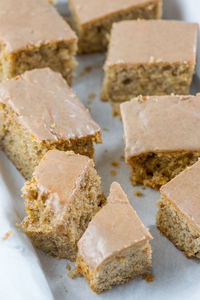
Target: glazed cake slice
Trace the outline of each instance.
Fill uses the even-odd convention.
[[[105,51],[107,47],[109,40],[109,36],[112,25],[114,22],[118,22],[123,20],[138,19],[156,19],[161,17],[162,13],[162,0],[101,0],[69,0],[68,2],[71,10],[74,24],[76,30],[79,37],[78,45],[78,49],[80,53],[88,53],[101,51]]]
[[[121,112],[124,130],[125,150],[125,160],[130,165],[131,173],[131,180],[133,184],[140,183],[159,189],[161,185],[165,184],[186,168],[196,162],[200,154],[200,96],[152,96],[148,97],[139,97],[125,103],[121,104]]]
[[[172,241],[176,247],[183,251],[187,257],[195,257],[200,258],[200,197],[200,162],[198,161],[192,166],[188,168],[168,183],[161,188],[161,199],[158,203],[159,210],[157,214],[157,223],[158,229]]]
[[[147,274],[151,269],[152,265],[151,252],[151,247],[148,241],[152,239],[152,237],[149,232],[144,226],[129,202],[127,197],[118,183],[114,182],[111,186],[110,193],[105,206],[97,213],[89,224],[88,227],[78,243],[78,252],[76,264],[76,268],[77,272],[85,276],[91,288],[94,292],[99,293],[110,288],[114,285],[122,284],[130,280],[139,275]]]
[[[28,0],[1,0],[0,3],[0,80],[11,78],[24,72],[31,69],[49,67],[55,71],[60,72],[70,85],[72,82],[72,72],[76,65],[76,63],[73,57],[75,55],[77,47],[77,38],[75,34],[69,26],[57,12],[55,8],[45,0],[36,0],[32,1]]]
[[[51,255],[61,258],[67,258],[74,262],[77,251],[77,243],[85,230],[93,215],[99,210],[105,199],[100,186],[100,179],[94,167],[94,161],[85,156],[79,155],[72,152],[66,152],[55,150],[50,150],[44,157],[36,168],[31,181],[26,182],[22,190],[25,201],[25,208],[28,216],[23,220],[22,225],[23,230],[30,238],[35,246]]]
[[[113,105],[114,113],[118,107],[117,103],[129,100],[134,97],[141,95],[170,95],[171,93],[183,95],[189,93],[189,89],[193,75],[196,58],[196,54],[198,30],[198,24],[180,21],[166,20],[139,20],[137,21],[124,21],[113,25],[108,53],[104,68],[105,73],[102,88],[101,96],[103,100],[110,100]],[[181,39],[177,38],[181,35]]]
[[[57,149],[65,151],[72,150],[77,153],[93,157],[94,150],[93,141],[98,143],[101,142],[101,135],[99,126],[93,121],[88,111],[83,105],[70,88],[60,74],[46,68],[44,69],[37,69],[25,72],[24,74],[12,79],[7,80],[0,84],[0,125],[2,123],[0,137],[1,137],[0,144],[7,155],[21,173],[26,179],[30,179],[33,171],[36,166],[47,151],[53,149]]]

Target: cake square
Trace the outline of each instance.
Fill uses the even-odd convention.
[[[157,223],[158,229],[170,239],[178,249],[182,250],[187,257],[195,257],[200,258],[200,202],[199,198],[200,192],[200,188],[199,184],[200,180],[200,163],[199,161],[185,170],[161,188],[161,194],[162,198],[157,202],[159,209],[157,216]]]
[[[36,0],[32,1],[28,0],[0,0],[0,44],[1,48],[0,65],[0,80],[11,78],[24,72],[31,69],[49,67],[56,71],[60,72],[70,85],[72,82],[72,71],[75,67],[76,63],[73,57],[76,52],[77,46],[77,38],[75,34],[69,26],[57,12],[53,5],[49,4],[48,1],[40,0]]]
[[[118,22],[123,20],[138,19],[156,19],[161,17],[162,13],[162,0],[108,0],[68,0],[69,6],[72,13],[73,21],[75,29],[79,37],[78,46],[79,53],[91,53],[93,52],[106,51],[109,40],[110,31],[113,23]]]
[[[85,230],[93,215],[99,210],[105,199],[100,184],[100,179],[94,167],[94,162],[87,157],[71,152],[52,150],[47,152],[35,170],[32,179],[28,182],[26,182],[22,190],[25,201],[25,208],[28,216],[23,220],[22,225],[23,230],[31,239],[35,246],[51,255],[61,258],[67,258],[73,261],[76,259],[77,247],[77,243]]]
[[[152,266],[151,247],[149,243],[152,237],[148,230],[145,227],[130,204],[126,194],[124,192],[119,184],[115,182],[111,185],[110,194],[105,205],[93,218],[85,232],[78,243],[78,253],[76,263],[76,271],[85,276],[91,288],[94,292],[99,293],[110,288],[114,285],[122,284],[134,278],[139,275],[144,275],[150,272]]]
[[[26,72],[22,75],[5,81],[0,84],[0,122],[2,125],[0,128],[0,145],[10,159],[25,178],[30,180],[33,170],[40,160],[48,150],[56,149],[65,151],[72,150],[76,153],[93,157],[94,150],[93,141],[101,144],[101,135],[100,128],[92,119],[88,111],[69,87],[61,75],[48,68],[37,69]]]
[[[108,53],[104,68],[105,73],[102,87],[101,96],[103,100],[109,100],[114,104],[129,100],[134,97],[141,95],[170,95],[171,93],[183,95],[188,94],[194,70],[196,55],[198,28],[198,24],[180,21],[166,20],[140,20],[136,21],[123,21],[113,25]]]
[[[200,96],[152,96],[135,98],[120,105],[124,130],[125,150],[125,160],[130,165],[131,173],[130,178],[133,184],[140,183],[159,189],[161,185],[165,184],[183,170],[197,161],[200,154]]]

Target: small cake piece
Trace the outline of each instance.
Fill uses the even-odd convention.
[[[55,150],[50,150],[44,157],[36,168],[30,182],[26,182],[22,190],[25,201],[25,208],[28,215],[22,223],[23,231],[29,235],[35,246],[51,255],[61,258],[67,258],[73,261],[76,259],[77,249],[77,243],[85,230],[92,217],[99,209],[105,200],[100,185],[100,179],[94,167],[94,162],[87,157],[71,152],[66,152]]]
[[[196,55],[198,28],[198,24],[180,21],[164,20],[140,20],[136,21],[124,21],[113,25],[108,53],[104,68],[105,73],[103,83],[101,95],[102,99],[111,101],[112,105],[120,102],[129,100],[134,97],[140,95],[170,95],[171,93],[183,95],[188,94],[194,70]]]
[[[69,26],[57,12],[55,8],[45,0],[36,0],[32,1],[28,0],[0,0],[0,45],[1,49],[0,64],[0,80],[11,78],[24,72],[31,69],[49,67],[56,71],[60,72],[70,85],[72,82],[72,72],[76,65],[73,55],[76,53],[77,45],[77,38],[75,34]]]
[[[78,243],[78,252],[76,264],[76,268],[77,272],[85,276],[91,288],[94,292],[99,293],[110,288],[114,285],[122,284],[132,279],[137,276],[146,274],[151,270],[152,264],[151,246],[150,246],[149,242],[152,238],[149,232],[144,226],[129,202],[127,197],[118,183],[114,182],[111,186],[110,193],[106,205],[97,213],[89,224],[88,227]]]
[[[4,81],[0,85],[0,145],[10,159],[25,178],[30,180],[33,170],[47,151],[53,149],[66,150],[72,150],[76,153],[78,153],[92,157],[94,152],[93,141],[101,143],[101,135],[99,126],[93,121],[88,111],[83,105],[70,88],[60,74],[55,72],[48,68],[28,71],[18,77]]]
[[[76,30],[79,37],[78,45],[78,49],[80,53],[89,53],[101,51],[106,51],[109,40],[110,31],[113,23],[118,22],[124,20],[139,19],[156,19],[161,17],[162,13],[162,0],[100,0],[68,0],[73,19],[74,26]]]
[[[140,183],[159,189],[161,185],[165,184],[183,170],[197,161],[200,154],[200,96],[151,96],[147,97],[139,97],[125,103],[121,104],[121,112],[124,129],[125,149],[125,160],[130,165],[131,173],[131,180],[133,184]]]
[[[168,183],[161,188],[161,193],[162,199],[158,201],[159,210],[157,214],[157,223],[158,229],[172,241],[176,247],[183,251],[187,257],[195,257],[200,258],[200,202],[199,198],[200,192],[200,160],[192,166],[188,168]]]

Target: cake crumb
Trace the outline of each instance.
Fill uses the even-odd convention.
[[[85,72],[90,72],[92,69],[92,67],[90,66],[86,66],[84,69]]]
[[[59,260],[60,260],[60,257],[58,256],[54,259]]]
[[[67,289],[63,289],[65,290],[63,291],[67,293],[69,291]]]
[[[153,282],[154,280],[154,276],[151,272],[150,274],[147,274],[142,276],[142,280],[146,280],[146,282]]]
[[[20,228],[20,223],[17,223],[16,221],[15,226],[16,228]]]
[[[98,69],[102,67],[100,64],[97,64],[93,65],[93,67],[94,69]]]
[[[87,73],[91,71],[92,67],[91,66],[87,66],[83,69],[85,70],[80,71],[78,75],[81,76],[83,76]]]
[[[4,235],[2,238],[4,240],[5,240],[13,233],[12,230],[8,230]]]
[[[149,59],[149,63],[154,63],[155,61],[155,59],[152,55]]]
[[[138,197],[143,195],[141,191],[137,190],[134,190],[134,195]]]
[[[118,162],[113,160],[111,164],[113,164],[111,165],[115,167],[119,166],[119,163]]]
[[[109,129],[107,128],[103,128],[103,131],[109,131]]]
[[[66,269],[70,271],[71,269],[71,267],[68,263],[66,266]]]
[[[80,76],[84,76],[85,74],[85,72],[84,71],[80,71],[78,75]]]
[[[180,100],[187,100],[191,98],[192,97],[186,96],[180,96]]]
[[[92,92],[88,94],[88,98],[92,100],[93,99],[95,98],[95,93]]]
[[[92,101],[90,99],[87,103],[87,105],[91,105],[92,103]]]
[[[105,148],[104,153],[107,153],[109,151],[106,149]]]
[[[116,171],[115,170],[111,170],[110,173],[113,177],[114,176],[116,175]]]
[[[121,160],[124,160],[125,158],[122,154],[120,157]]]
[[[73,279],[78,276],[78,273],[75,268],[73,270],[68,273],[68,278],[69,276],[72,280]]]
[[[59,278],[63,278],[63,275],[61,274],[59,274]]]
[[[144,190],[145,190],[145,186],[142,186],[141,189]]]

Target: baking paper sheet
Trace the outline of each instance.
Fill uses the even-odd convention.
[[[14,232],[6,241],[0,239],[0,300],[49,300],[53,299],[60,300],[66,299],[73,300],[79,299],[96,300],[106,299],[113,300],[123,299],[128,300],[132,299],[137,300],[149,299],[158,300],[180,300],[200,300],[200,264],[195,260],[189,260],[168,241],[165,237],[160,235],[155,225],[156,201],[160,197],[159,193],[149,188],[143,190],[139,187],[133,188],[129,181],[129,168],[120,158],[124,151],[122,124],[118,118],[111,117],[111,109],[109,104],[98,100],[102,75],[101,67],[104,60],[104,55],[88,55],[79,57],[79,66],[76,71],[77,76],[73,88],[85,105],[89,106],[92,115],[102,128],[109,129],[103,132],[103,145],[96,146],[95,162],[97,170],[101,177],[104,191],[108,195],[110,185],[114,180],[120,183],[128,195],[130,201],[144,223],[149,229],[154,238],[151,244],[153,252],[153,273],[155,277],[154,282],[150,283],[138,278],[122,286],[116,287],[109,291],[97,295],[90,290],[84,278],[79,277],[73,280],[66,276],[68,272],[65,267],[69,262],[63,259],[58,261],[33,248],[29,240],[14,224],[21,221],[24,215],[23,200],[20,196],[20,190],[23,184],[24,180],[1,151],[0,156],[0,238],[10,229]],[[200,0],[164,0],[164,18],[178,19],[190,21],[200,22]],[[194,78],[191,93],[200,92],[200,82],[199,59],[197,65],[197,74]],[[67,5],[65,1],[58,1],[58,10],[63,13],[67,13]],[[78,76],[85,66],[92,66],[92,70],[83,76]],[[143,192],[143,197],[136,197],[133,193],[134,189],[139,189]],[[113,159],[121,164],[116,168],[111,165]],[[95,93],[96,97],[91,101],[88,97],[88,93]],[[109,174],[112,169],[117,171],[116,177]]]

